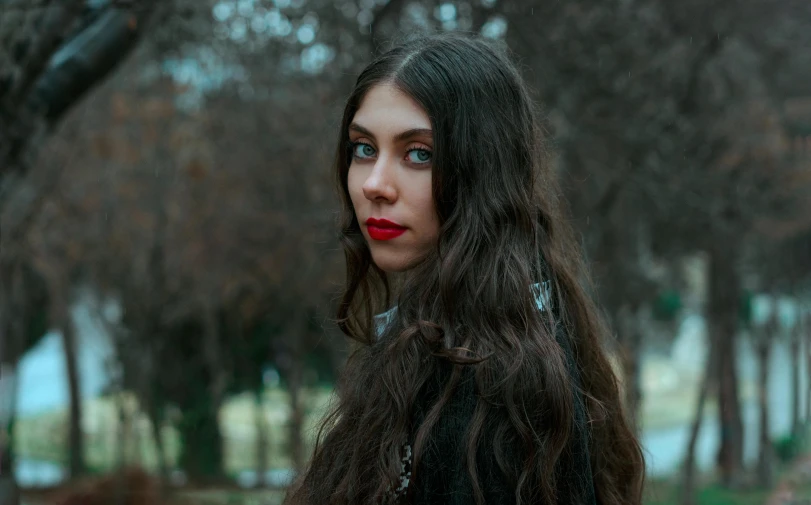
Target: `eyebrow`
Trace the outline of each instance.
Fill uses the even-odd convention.
[[[424,128],[411,128],[395,135],[394,140],[396,142],[401,142],[410,139],[414,137],[425,136],[432,138],[432,130]],[[375,138],[374,134],[366,128],[354,122],[349,125],[349,130],[355,131],[370,137],[373,139]]]

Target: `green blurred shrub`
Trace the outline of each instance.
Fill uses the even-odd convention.
[[[806,453],[809,449],[810,438],[807,430],[803,430],[799,434],[795,435],[790,433],[778,438],[774,442],[774,447],[775,453],[779,460],[784,463],[791,461],[800,455]]]

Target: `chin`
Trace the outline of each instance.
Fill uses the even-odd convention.
[[[376,254],[372,251],[372,259],[376,266],[387,273],[397,273],[405,271],[411,268],[414,262],[396,255],[384,254]]]
[[[387,273],[399,273],[407,270],[411,267],[409,265],[396,262],[381,262],[375,261],[376,266],[382,270]]]

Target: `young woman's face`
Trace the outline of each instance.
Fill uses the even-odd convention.
[[[392,85],[380,84],[369,90],[360,105],[349,128],[349,139],[352,146],[352,158],[348,173],[348,186],[351,200],[359,223],[370,248],[373,260],[378,267],[387,272],[402,272],[412,267],[435,245],[440,227],[432,196],[432,132],[428,116],[415,101]]]

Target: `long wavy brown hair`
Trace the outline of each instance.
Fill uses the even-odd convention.
[[[515,484],[517,502],[555,504],[568,444],[575,433],[576,397],[583,399],[591,473],[598,504],[605,505],[639,505],[645,468],[640,446],[621,407],[617,381],[602,346],[607,329],[594,302],[580,247],[566,216],[536,107],[504,45],[475,36],[445,33],[412,38],[381,55],[362,71],[346,104],[338,138],[335,172],[344,210],[340,236],[346,256],[346,286],[336,315],[341,330],[356,343],[338,382],[333,403],[320,428],[311,462],[289,491],[286,504],[377,504],[400,474],[400,449],[405,438],[413,441],[413,481],[420,480],[420,459],[431,440],[432,429],[466,370],[474,374],[477,404],[465,438],[466,459],[477,505],[485,502],[476,471],[476,450],[485,442],[508,481]],[[351,204],[346,180],[351,158],[348,128],[366,93],[379,83],[393,84],[420,104],[430,118],[433,132],[433,196],[441,227],[436,248],[411,269],[394,293],[391,279],[375,265]],[[415,400],[443,365],[454,371],[418,426],[413,424]],[[555,310],[538,310],[530,285],[548,280]],[[374,315],[396,304],[397,309],[391,323],[376,330]],[[570,350],[579,380],[573,381],[564,347]],[[495,438],[482,439],[483,427],[496,425]],[[510,460],[503,448],[511,444],[521,449]]]

